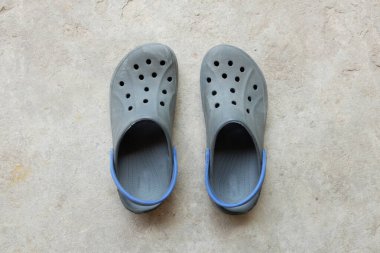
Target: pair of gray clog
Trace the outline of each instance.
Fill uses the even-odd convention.
[[[176,56],[170,48],[161,44],[146,44],[135,49],[122,59],[115,71],[111,82],[110,99],[111,121],[113,144],[110,160],[111,173],[118,190],[120,198],[125,207],[135,213],[147,212],[159,206],[171,193],[175,185],[178,171],[177,166],[176,150],[172,147],[171,140],[178,79],[178,70]],[[265,125],[267,110],[267,90],[264,76],[254,61],[243,50],[227,45],[220,45],[211,49],[203,59],[200,75],[202,101],[207,131],[207,141],[205,175],[206,188],[211,199],[227,213],[244,213],[249,211],[257,202],[265,175],[266,157],[263,147]]]

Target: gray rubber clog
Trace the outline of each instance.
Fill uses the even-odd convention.
[[[233,214],[245,213],[252,209],[258,200],[265,175],[266,163],[266,154],[263,148],[265,126],[267,111],[267,89],[265,80],[262,72],[250,56],[240,49],[227,45],[219,45],[208,51],[203,60],[200,74],[201,92],[207,135],[207,142],[205,172],[206,188],[211,199],[225,212]]]
[[[141,213],[149,211],[157,207],[170,195],[176,182],[177,170],[176,152],[171,143],[173,122],[177,88],[177,61],[174,52],[167,46],[160,44],[146,44],[135,49],[122,59],[115,71],[111,82],[110,95],[111,126],[112,130],[113,148],[110,159],[111,174],[116,185],[122,202],[127,209],[135,213]]]

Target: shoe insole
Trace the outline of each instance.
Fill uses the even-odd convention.
[[[172,163],[170,160],[168,145],[165,135],[159,125],[152,121],[144,120],[134,124],[126,133],[121,141],[117,161],[117,175],[119,180],[126,191],[138,198],[147,201],[152,201],[161,198],[168,188],[172,175]]]
[[[246,129],[241,125],[237,123],[229,123],[220,130],[216,139],[214,153],[214,157],[212,162],[211,181],[215,194],[223,201],[227,203],[238,203],[250,194],[254,189],[259,179],[260,173],[260,166],[257,152],[253,141]]]

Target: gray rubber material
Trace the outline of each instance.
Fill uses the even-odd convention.
[[[173,51],[165,45],[155,43],[141,46],[135,49],[122,59],[115,71],[112,78],[110,90],[110,100],[111,122],[114,156],[114,163],[116,176],[125,191],[137,199],[144,201],[154,201],[160,199],[168,189],[173,174],[173,158],[171,140],[177,89],[177,76],[178,70],[176,57]],[[137,204],[119,192],[120,198],[127,209],[135,213],[143,213],[154,209],[160,204],[150,205]]]
[[[218,199],[228,204],[239,203],[253,191],[260,177],[265,126],[267,111],[267,89],[264,77],[260,69],[250,56],[240,49],[229,45],[218,45],[208,51],[203,60],[200,74],[201,92],[207,135],[207,146],[210,151],[210,174],[209,178],[211,189]],[[219,206],[225,211],[232,214],[245,213],[252,209],[259,197],[260,192],[247,203],[238,207],[226,208]]]

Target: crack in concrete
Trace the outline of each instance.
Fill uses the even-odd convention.
[[[134,0],[127,0],[123,6],[122,5],[121,12],[121,16],[120,17],[122,18],[124,14],[124,10],[128,5],[129,3],[133,1]]]
[[[14,7],[10,7],[2,6],[0,8],[0,14],[4,13],[12,9]]]
[[[360,68],[345,68],[347,69],[343,69],[342,73],[351,72],[356,72],[360,70]]]

